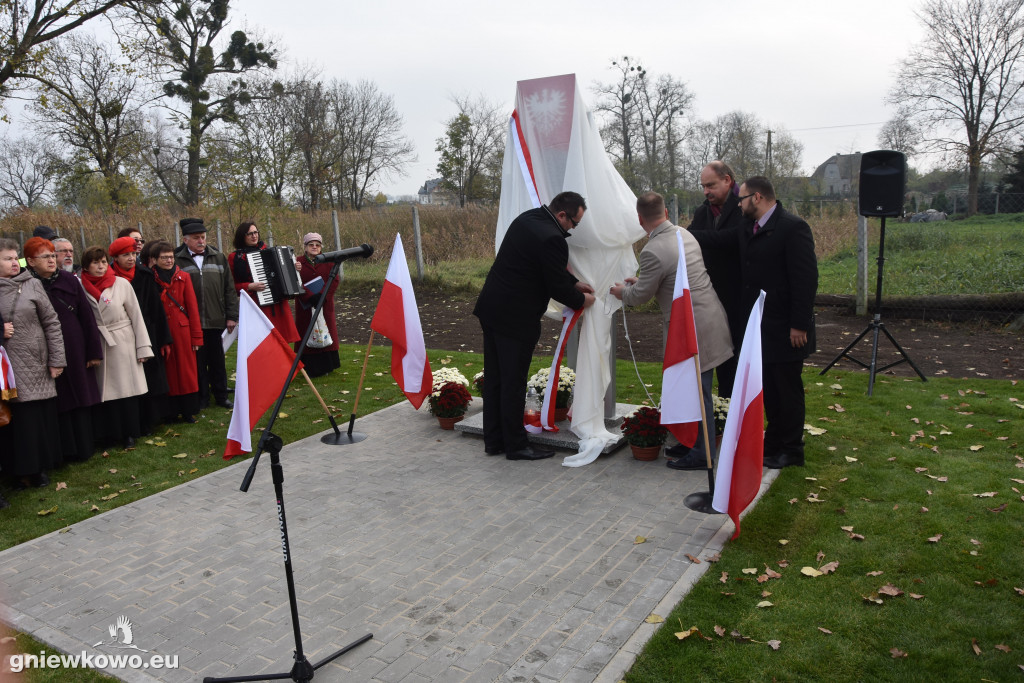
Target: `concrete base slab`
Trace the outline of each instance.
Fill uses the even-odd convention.
[[[570,420],[566,420],[555,423],[559,431],[528,435],[530,443],[548,447],[574,451],[578,450],[579,439],[571,430]],[[619,428],[624,418],[639,406],[616,403],[613,417],[605,419],[605,426],[608,431],[618,436],[618,440],[608,445],[602,450],[603,455],[614,452],[626,443],[625,439]],[[483,436],[483,414],[481,410],[468,415],[460,422],[455,424],[455,430],[464,434]]]

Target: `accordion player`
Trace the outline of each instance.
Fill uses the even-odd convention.
[[[260,306],[267,306],[300,296],[303,291],[295,266],[295,258],[293,250],[290,246],[277,246],[265,248],[246,255],[254,282],[264,284],[265,288],[255,293],[256,301]]]

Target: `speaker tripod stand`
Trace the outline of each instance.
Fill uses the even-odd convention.
[[[823,375],[844,357],[856,364],[869,370],[868,396],[872,396],[874,383],[876,374],[905,362],[909,364],[923,381],[928,381],[921,371],[881,321],[881,312],[883,281],[885,227],[886,217],[882,215],[881,220],[876,288],[875,312],[872,320],[862,332],[818,374]],[[878,349],[880,332],[884,334],[892,344],[900,355],[899,359],[878,368]],[[850,352],[870,331],[872,335],[872,349],[870,363],[866,363],[852,356]]]

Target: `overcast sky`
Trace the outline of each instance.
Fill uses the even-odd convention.
[[[593,82],[614,80],[610,59],[626,55],[638,58],[651,75],[669,74],[685,82],[694,95],[697,115],[707,119],[738,109],[756,113],[763,122],[790,130],[804,145],[803,166],[808,173],[834,153],[876,149],[878,129],[894,112],[883,100],[893,84],[898,63],[923,34],[914,13],[921,3],[909,0],[862,0],[852,3],[811,0],[707,2],[569,0],[490,3],[461,0],[350,2],[319,0],[243,0],[231,5],[238,21],[265,32],[284,48],[288,62],[318,64],[325,78],[368,79],[393,96],[419,157],[406,176],[387,181],[382,189],[391,195],[414,194],[427,178],[436,177],[436,139],[443,134],[444,122],[456,113],[451,94],[481,94],[512,109],[517,81],[574,72],[588,106],[594,106]]]

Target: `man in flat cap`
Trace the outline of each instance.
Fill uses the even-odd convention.
[[[183,243],[175,252],[175,263],[191,277],[197,300],[203,332],[203,344],[196,353],[200,404],[201,409],[208,407],[211,391],[217,405],[229,409],[234,406],[228,395],[226,366],[221,337],[224,330],[232,331],[238,322],[238,298],[234,285],[230,267],[224,254],[206,243],[206,230],[203,220],[199,218],[185,218],[180,221]]]

